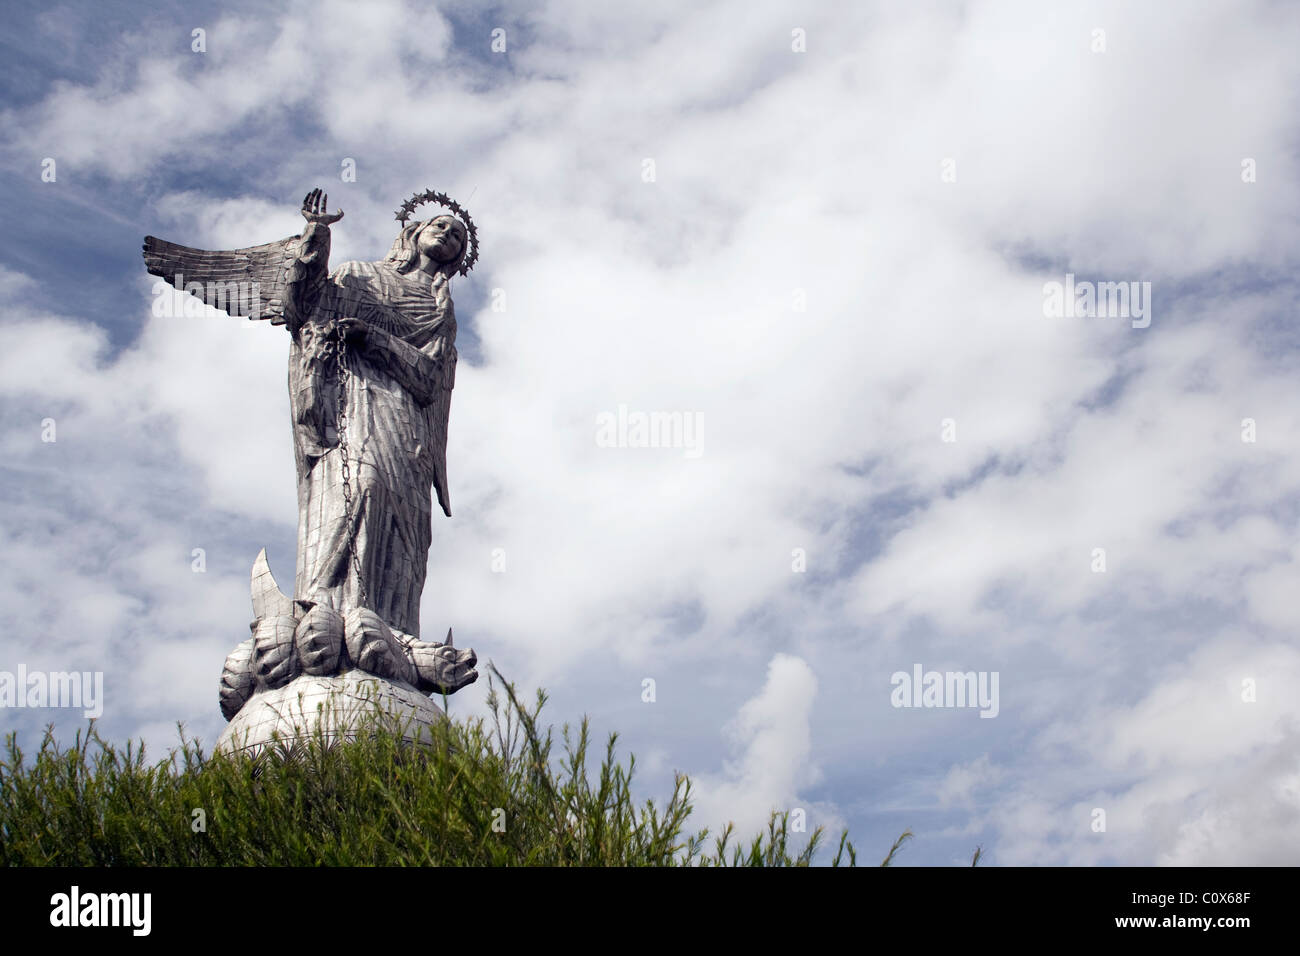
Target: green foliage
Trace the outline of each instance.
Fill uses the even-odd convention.
[[[791,846],[788,814],[773,814],[767,830],[747,845],[733,845],[730,824],[705,853],[708,830],[687,834],[691,785],[680,773],[666,804],[637,803],[630,792],[636,758],[623,765],[615,757],[616,734],[609,737],[599,768],[588,766],[589,728],[585,717],[575,734],[563,727],[564,755],[552,760],[553,731],[538,724],[546,696],[540,690],[531,710],[494,669],[488,702],[492,720],[442,721],[425,746],[413,746],[377,725],[356,740],[331,744],[319,734],[306,744],[268,750],[255,757],[208,755],[181,730],[181,746],[158,764],[146,764],[143,748],[128,743],[124,751],[101,739],[92,722],[70,748],[61,749],[49,731],[33,761],[27,763],[11,733],[0,766],[0,865],[174,866],[181,865],[294,866],[310,865],[597,866],[683,865],[809,866],[824,834],[818,827],[800,850]],[[856,865],[856,852],[845,830],[832,864]],[[907,834],[889,852],[889,864]]]

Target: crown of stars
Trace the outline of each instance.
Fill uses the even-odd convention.
[[[460,219],[466,228],[469,242],[469,249],[463,258],[459,273],[466,276],[478,258],[478,244],[476,227],[466,210],[444,193],[428,189],[421,193],[417,193],[403,203],[396,214],[396,219],[405,225],[415,209],[424,204],[432,202],[440,205],[449,210]]]

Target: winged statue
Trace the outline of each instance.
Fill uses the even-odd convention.
[[[263,245],[225,251],[205,251],[146,236],[143,255],[149,273],[227,313],[284,327],[290,338],[288,381],[297,478],[298,523],[296,573],[292,597],[283,593],[272,577],[263,548],[252,569],[253,634],[228,656],[221,683],[221,708],[229,721],[258,690],[282,687],[300,674],[333,675],[356,669],[427,692],[452,693],[477,679],[475,652],[454,647],[450,629],[445,643],[420,641],[419,611],[432,535],[433,500],[450,517],[446,451],[450,405],[456,370],[456,323],[449,285],[453,274],[467,274],[477,258],[477,233],[469,213],[444,194],[429,190],[408,200],[397,213],[402,228],[384,260],[373,262],[348,261],[330,269],[331,226],[343,218],[343,211],[328,212],[328,197],[314,188],[300,207],[307,224],[300,234]],[[431,201],[450,211],[426,220],[411,220],[415,208]]]

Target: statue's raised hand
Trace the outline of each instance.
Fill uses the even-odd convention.
[[[341,219],[344,214],[342,209],[332,214],[327,214],[327,197],[320,188],[315,188],[305,196],[301,210],[302,215],[310,223],[318,223],[328,226]]]

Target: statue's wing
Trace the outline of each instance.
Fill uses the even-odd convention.
[[[177,289],[196,295],[206,303],[233,316],[246,316],[252,320],[267,319],[277,325],[284,324],[284,291],[288,269],[296,256],[300,237],[294,236],[264,245],[225,251],[210,251],[187,247],[147,235],[144,241],[143,252],[148,272],[162,278]]]

